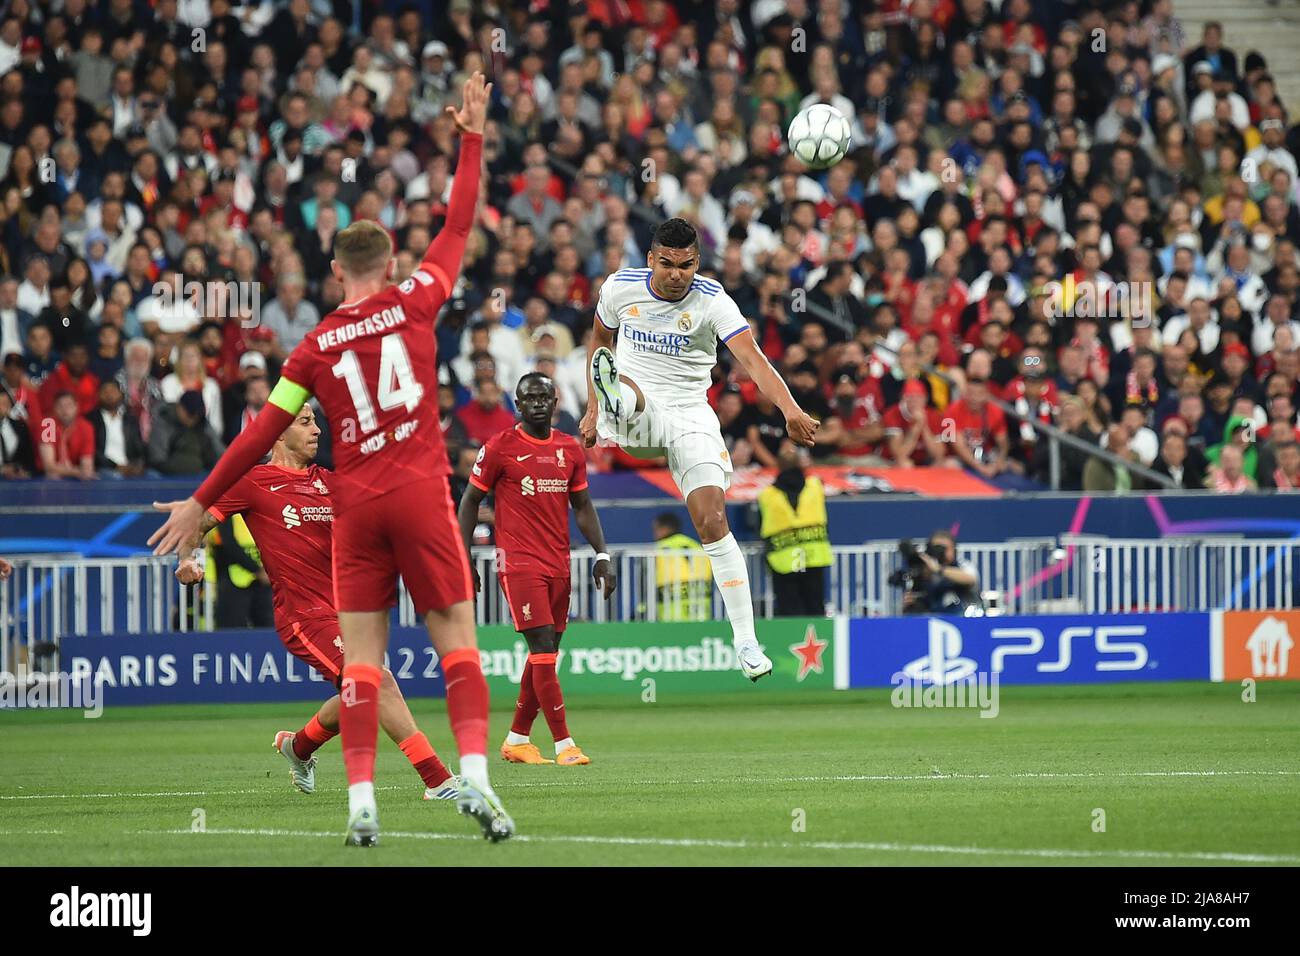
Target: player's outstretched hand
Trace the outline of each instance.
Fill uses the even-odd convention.
[[[597,434],[597,411],[595,407],[590,407],[584,415],[579,424],[579,435],[585,447],[590,448],[595,445]]]
[[[792,416],[788,416],[786,422],[787,432],[791,440],[800,446],[811,447],[814,443],[814,437],[820,423],[802,410],[798,410]]]
[[[194,498],[190,497],[182,501],[162,502],[154,502],[153,506],[157,511],[169,512],[167,519],[161,527],[148,539],[147,544],[154,546],[154,555],[162,555],[180,552],[187,542],[198,534],[204,509]]]
[[[6,580],[12,573],[13,567],[10,562],[0,557],[0,581]]]
[[[483,133],[485,128],[488,104],[493,84],[486,82],[484,75],[477,70],[466,80],[463,91],[463,102],[460,111],[449,105],[445,110],[450,114],[459,129],[464,133]]]
[[[592,576],[604,599],[608,600],[615,590],[617,585],[617,576],[610,560],[600,560],[593,565]]]

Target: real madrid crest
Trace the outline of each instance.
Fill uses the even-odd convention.
[[[689,317],[689,313],[683,313],[678,322],[678,327],[681,332],[688,332],[691,328],[691,322]]]

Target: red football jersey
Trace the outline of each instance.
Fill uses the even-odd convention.
[[[241,514],[257,545],[264,568],[272,584],[274,613],[278,630],[287,634],[296,621],[335,616],[332,563],[332,532],[333,512],[329,483],[335,475],[315,464],[301,471],[270,464],[257,465],[236,482],[219,501],[207,509],[219,522],[234,514]]]
[[[527,571],[557,576],[570,575],[569,494],[588,487],[584,449],[575,438],[552,429],[550,438],[544,442],[527,435],[519,425],[496,434],[481,448],[469,481],[483,492],[495,492],[495,507],[498,571],[505,574]]]
[[[980,413],[974,412],[963,399],[951,404],[943,415],[941,422],[945,430],[955,431],[963,434],[972,452],[978,457],[996,450],[995,437],[1007,433],[1007,425],[1005,416],[1001,409],[988,402]]]
[[[408,279],[353,304],[344,304],[327,315],[294,350],[282,368],[282,376],[315,394],[329,422],[336,468],[334,485],[340,511],[356,501],[375,497],[418,480],[450,472],[437,403],[437,354],[434,323],[451,284],[446,274],[435,277],[433,264],[427,261]]]

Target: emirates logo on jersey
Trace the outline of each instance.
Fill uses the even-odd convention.
[[[286,528],[291,529],[298,528],[301,524],[301,519],[298,512],[292,504],[286,504],[281,513]]]
[[[521,487],[521,491],[524,496],[532,496],[536,494],[536,490],[534,478],[527,475],[522,478],[520,483]]]

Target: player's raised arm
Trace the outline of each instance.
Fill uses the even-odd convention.
[[[270,451],[276,440],[293,421],[311,394],[308,390],[282,375],[265,406],[252,422],[227,449],[215,467],[193,496],[182,501],[155,503],[155,508],[169,512],[167,520],[148,540],[148,545],[154,545],[154,554],[181,553],[185,542],[191,540],[198,530],[205,510],[215,502],[243,475]]]
[[[454,177],[448,209],[442,229],[430,245],[423,259],[423,266],[437,281],[441,301],[449,297],[460,269],[468,236],[474,222],[479,193],[482,159],[482,134],[485,128],[488,102],[492,86],[480,72],[475,72],[465,83],[461,110],[446,107],[462,134],[460,153]]]
[[[797,444],[810,447],[814,444],[814,436],[820,423],[803,411],[795,401],[787,385],[758,347],[749,329],[732,336],[725,342],[763,394],[777,406],[785,417],[789,436]]]

